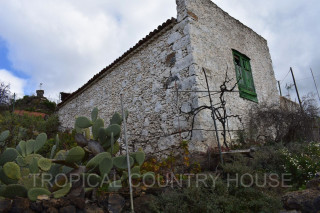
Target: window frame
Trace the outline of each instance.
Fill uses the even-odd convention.
[[[254,82],[253,75],[251,67],[251,62],[250,64],[251,59],[245,55],[236,50],[232,49],[233,61],[234,62],[236,75],[240,97],[254,102],[258,103],[257,93],[256,92]],[[239,67],[238,63],[236,61],[237,57],[238,58],[240,65]],[[239,73],[239,69],[240,67],[240,72]]]

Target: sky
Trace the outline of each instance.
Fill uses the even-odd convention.
[[[174,0],[79,0],[0,0],[0,80],[11,84],[11,91],[17,93],[18,97],[25,95],[32,95],[42,82],[46,97],[52,100],[58,100],[60,92],[73,92],[84,84],[94,75],[120,56],[127,50],[169,18],[176,17],[176,6]],[[288,74],[289,68],[293,68],[301,96],[316,91],[310,71],[312,67],[317,83],[320,88],[320,44],[319,40],[320,30],[320,24],[317,23],[320,18],[320,0],[271,0],[267,1],[257,0],[214,0],[215,3],[231,15],[267,39],[271,54],[276,78],[281,82],[282,92],[285,96],[288,92],[286,85],[292,84],[292,76]],[[289,90],[292,100],[296,99],[293,88]]]

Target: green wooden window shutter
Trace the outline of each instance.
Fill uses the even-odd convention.
[[[240,96],[240,97],[256,102],[258,102],[257,95],[255,89],[254,84],[251,67],[250,63],[250,59],[246,56],[235,50],[233,50],[233,55],[236,73],[237,81],[238,79],[238,85]]]

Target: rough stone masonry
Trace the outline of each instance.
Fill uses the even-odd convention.
[[[192,121],[187,113],[202,105],[209,105],[208,98],[203,98],[204,94],[193,92],[176,92],[180,91],[198,91],[206,89],[202,68],[207,69],[210,90],[217,91],[224,80],[226,71],[232,80],[227,84],[231,86],[237,83],[233,52],[235,50],[249,57],[258,103],[240,97],[238,91],[226,94],[226,108],[228,113],[238,115],[245,119],[251,107],[258,104],[279,104],[279,98],[271,58],[266,40],[249,28],[230,16],[209,0],[177,0],[177,19],[172,18],[160,26],[114,62],[96,75],[86,84],[66,98],[59,105],[58,115],[64,128],[73,128],[76,116],[89,116],[92,109],[97,106],[103,119],[108,122],[114,112],[120,111],[120,91],[124,94],[125,108],[129,110],[128,127],[129,141],[132,145],[132,149],[143,148],[146,152],[166,154],[176,151],[182,139],[189,139],[191,151],[206,151],[207,147],[216,147],[215,132],[210,130],[214,130],[210,110],[203,111],[196,116],[191,139],[190,132]],[[236,130],[242,128],[239,119],[230,119],[228,123],[231,130]],[[218,102],[218,96],[213,96],[213,102]]]

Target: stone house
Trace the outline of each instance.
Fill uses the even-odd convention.
[[[280,103],[271,58],[266,40],[252,30],[233,18],[209,0],[176,0],[177,6],[177,18],[171,18],[145,37],[111,64],[97,74],[78,90],[66,97],[58,106],[58,114],[64,128],[73,128],[76,116],[89,116],[92,109],[97,105],[101,116],[107,123],[114,112],[121,110],[119,93],[123,92],[125,108],[129,110],[128,127],[129,143],[133,144],[133,148],[142,147],[148,152],[160,153],[171,152],[178,148],[181,140],[186,139],[190,141],[190,149],[194,151],[206,151],[208,146],[216,147],[215,134],[210,110],[202,110],[193,120],[190,115],[197,107],[210,104],[206,94],[194,91],[202,91],[207,89],[203,69],[205,68],[209,84],[210,91],[218,91],[225,78],[227,71],[231,81],[227,83],[230,87],[238,83],[235,91],[225,94],[225,106],[227,114],[239,115],[244,121],[251,107],[261,103],[273,105]],[[229,118],[228,125],[231,139],[235,137],[234,131],[243,128],[238,118]],[[213,95],[213,103],[219,103],[219,96]]]

